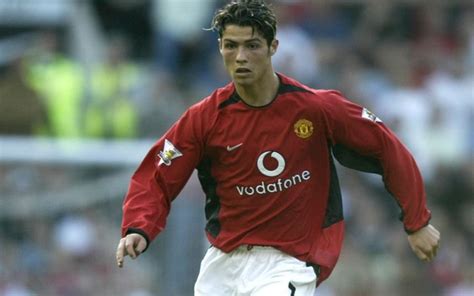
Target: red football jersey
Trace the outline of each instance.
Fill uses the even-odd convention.
[[[312,89],[279,73],[280,84],[277,95],[270,104],[260,107],[250,106],[240,99],[232,83],[217,90],[208,97],[191,107],[151,149],[133,176],[123,206],[122,236],[130,232],[140,232],[151,242],[164,227],[172,200],[176,197],[196,167],[206,198],[205,212],[207,220],[206,231],[210,243],[225,252],[229,252],[243,244],[272,246],[299,259],[320,266],[319,283],[328,277],[335,265],[341,250],[344,230],[340,189],[333,161],[333,155],[344,165],[358,170],[381,174],[387,190],[392,194],[402,209],[404,226],[407,231],[416,231],[427,224],[431,216],[426,204],[422,178],[413,157],[392,132],[370,111],[347,100],[337,91]]]

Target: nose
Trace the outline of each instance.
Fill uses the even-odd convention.
[[[241,46],[237,48],[236,62],[239,63],[243,63],[247,61],[246,52],[245,48]]]

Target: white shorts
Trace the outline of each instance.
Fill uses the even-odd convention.
[[[228,254],[214,247],[210,247],[202,261],[199,275],[195,285],[195,296],[309,296],[313,296],[315,291],[317,277],[314,269],[303,262],[272,247],[248,246],[242,246]]]

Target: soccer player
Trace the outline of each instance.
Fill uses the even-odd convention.
[[[215,14],[211,27],[219,33],[218,47],[232,81],[188,109],[182,116],[153,146],[133,176],[123,206],[122,237],[118,245],[116,256],[118,266],[122,268],[125,255],[137,258],[164,227],[171,203],[186,183],[194,169],[198,169],[198,176],[206,195],[205,212],[207,220],[206,233],[211,246],[204,257],[195,287],[195,295],[250,295],[254,296],[313,295],[317,286],[330,275],[340,254],[343,236],[343,221],[341,195],[333,157],[345,166],[362,171],[380,174],[387,189],[401,207],[403,223],[411,248],[421,260],[430,261],[436,256],[440,234],[429,222],[431,215],[427,208],[423,181],[414,159],[404,146],[382,121],[368,110],[349,101],[338,91],[313,89],[272,69],[272,57],[278,49],[275,15],[262,0],[242,0],[229,3]]]

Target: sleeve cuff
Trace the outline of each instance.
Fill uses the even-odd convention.
[[[404,228],[405,232],[409,235],[410,235],[425,227],[430,224],[430,219],[428,219],[428,221],[420,227],[419,228],[412,230],[414,229],[407,229],[405,226]]]

